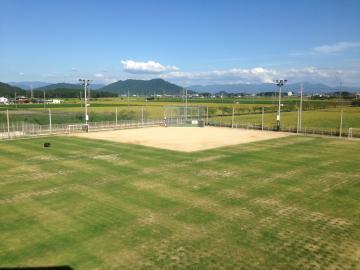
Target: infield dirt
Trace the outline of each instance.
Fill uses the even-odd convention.
[[[178,151],[191,152],[233,145],[278,138],[286,137],[291,135],[287,133],[268,131],[253,130],[210,127],[198,128],[200,127],[150,127],[152,128],[129,129],[124,130],[108,131],[94,132],[73,134],[73,136],[95,139],[99,139],[123,143],[136,144],[153,147]]]

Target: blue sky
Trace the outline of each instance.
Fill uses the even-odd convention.
[[[160,77],[183,85],[223,83],[260,83],[279,78],[286,78],[293,82],[304,81],[321,82],[335,86],[342,80],[344,85],[360,85],[360,1],[333,1],[329,0],[297,1],[157,1],[74,1],[0,0],[0,81],[18,81],[75,82],[78,77],[87,77],[98,82],[109,83],[120,79],[135,78],[147,79]]]

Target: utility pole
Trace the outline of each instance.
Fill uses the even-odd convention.
[[[79,83],[80,81],[84,87],[84,94],[85,116],[85,124],[88,125],[89,118],[88,114],[88,110],[87,106],[88,108],[87,99],[87,88],[90,84],[91,80],[85,79],[79,79]],[[88,132],[88,128],[86,128],[86,132]]]
[[[288,81],[286,80],[280,79],[282,80],[275,80],[276,85],[279,87],[279,97],[278,104],[277,121],[277,131],[280,131],[280,121],[281,105],[281,87]]]

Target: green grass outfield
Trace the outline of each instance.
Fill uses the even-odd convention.
[[[68,137],[56,137],[0,142],[0,267],[59,265],[69,265],[74,269],[319,269],[360,269],[360,141],[292,136],[285,138],[191,153],[176,152],[138,146]],[[52,148],[44,149],[42,144],[48,141],[52,143]]]

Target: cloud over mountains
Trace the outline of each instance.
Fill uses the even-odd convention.
[[[139,62],[132,60],[122,60],[121,62],[123,66],[124,71],[129,73],[136,74],[158,74],[171,71],[175,71],[179,69],[175,66],[167,66],[163,65],[158,62],[152,61],[150,60],[146,62]]]

